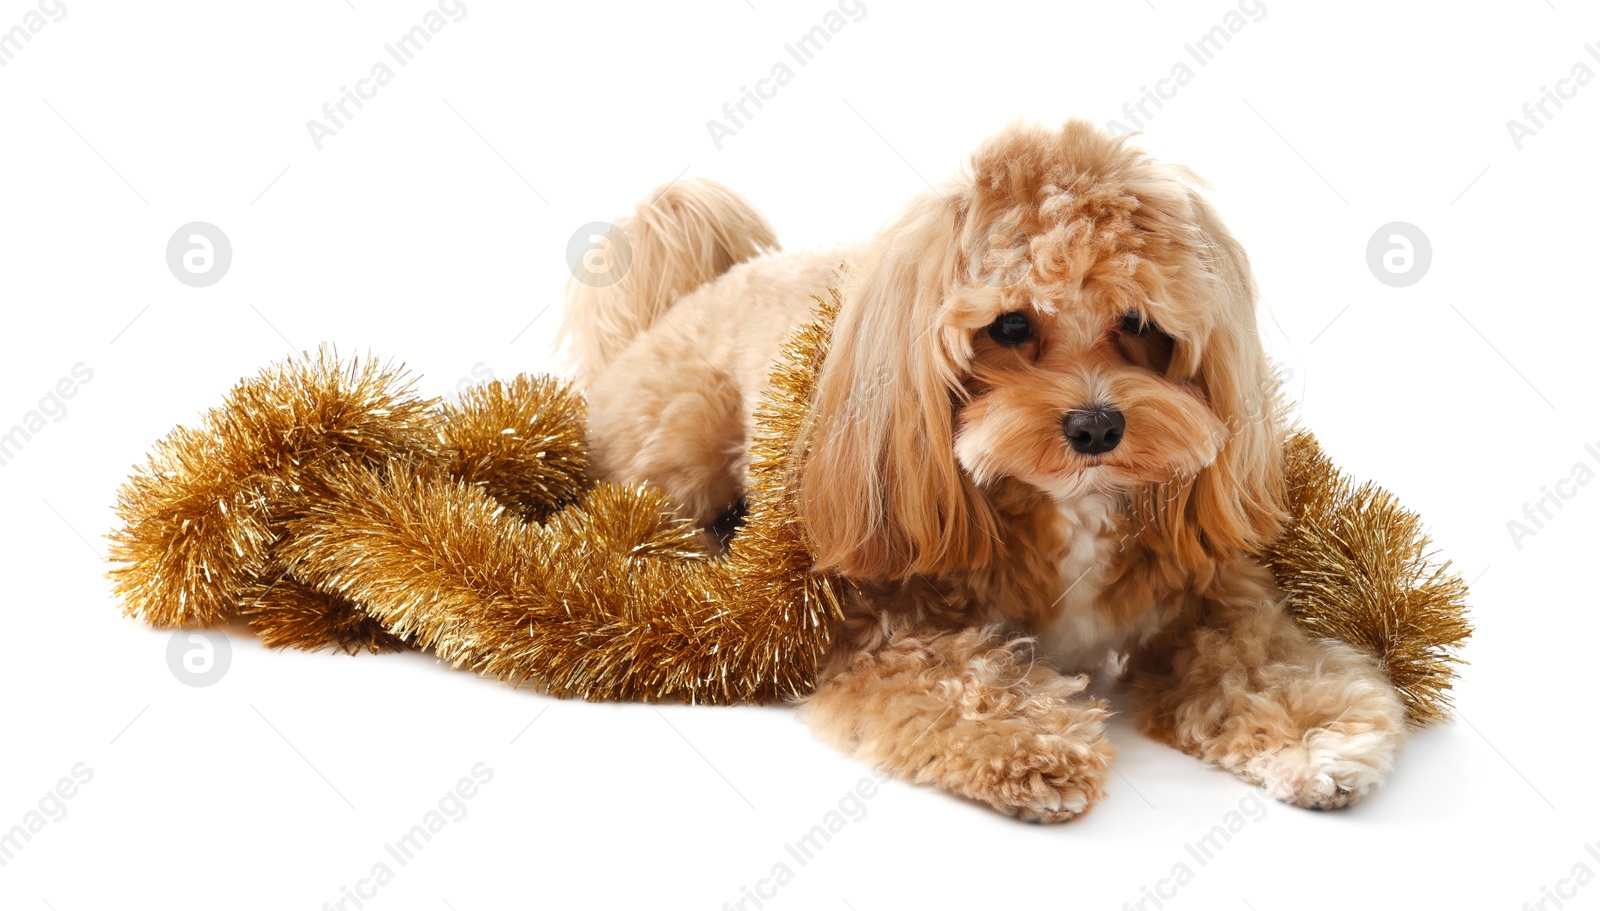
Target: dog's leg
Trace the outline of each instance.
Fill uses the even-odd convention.
[[[740,457],[744,448],[743,403],[740,390],[702,358],[672,349],[675,341],[680,349],[683,343],[667,329],[651,329],[629,352],[631,357],[601,372],[587,391],[590,403],[589,441],[592,473],[597,478],[628,484],[651,483],[665,491],[686,518],[709,527],[741,498]]]
[[[1374,659],[1343,643],[1309,637],[1280,606],[1281,597],[1265,568],[1252,564],[1233,568],[1176,628],[1131,656],[1128,669],[1136,698],[1140,700],[1139,720],[1150,735],[1263,786],[1273,798],[1304,807],[1331,808],[1354,802],[1379,785],[1390,771],[1404,735],[1403,704]]]
[[[1102,796],[1113,753],[1104,735],[1105,705],[1085,695],[1086,678],[1068,677],[1032,664],[1026,655],[993,633],[974,628],[951,632],[913,630],[895,634],[879,647],[858,654],[839,672],[827,679],[807,703],[808,720],[818,735],[856,757],[906,779],[943,788],[1027,820],[1060,822],[1080,813]]]

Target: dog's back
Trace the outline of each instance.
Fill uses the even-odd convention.
[[[654,484],[668,493],[684,516],[708,527],[736,508],[745,489],[754,412],[785,337],[814,314],[815,300],[844,279],[839,267],[851,254],[847,246],[780,254],[772,226],[747,200],[725,187],[705,180],[682,180],[654,193],[605,237],[598,282],[579,269],[568,287],[566,323],[577,379],[589,403],[590,472],[597,480]]]

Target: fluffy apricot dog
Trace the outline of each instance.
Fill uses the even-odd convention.
[[[795,461],[801,513],[816,565],[859,582],[819,686],[803,708],[816,733],[862,760],[1030,820],[1063,821],[1103,796],[1114,753],[1105,736],[1106,704],[1085,693],[1089,672],[1121,673],[1150,735],[1263,786],[1273,797],[1304,807],[1339,808],[1371,792],[1389,773],[1404,734],[1402,701],[1373,660],[1344,644],[1307,637],[1286,614],[1272,576],[1255,556],[1277,536],[1284,516],[1279,401],[1257,328],[1255,290],[1245,255],[1184,169],[1164,164],[1077,120],[1060,129],[1013,126],[981,145],[963,176],[919,196],[865,245],[781,253],[771,226],[743,197],[708,181],[681,180],[650,196],[609,238],[630,256],[621,280],[570,285],[567,330],[591,410],[590,442],[597,477],[662,486],[695,522],[724,530],[745,486],[754,410],[786,334],[814,316],[815,297],[840,288],[843,300]]]

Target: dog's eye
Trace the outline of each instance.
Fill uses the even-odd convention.
[[[1028,317],[1023,312],[1010,312],[1001,315],[988,327],[988,333],[993,340],[1001,345],[1012,346],[1022,345],[1033,337],[1033,331]]]
[[[1136,312],[1130,311],[1124,317],[1122,323],[1122,330],[1137,336],[1143,336],[1155,329],[1155,325]]]

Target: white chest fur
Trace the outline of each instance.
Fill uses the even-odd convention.
[[[1040,648],[1061,670],[1093,670],[1112,652],[1125,644],[1139,630],[1111,622],[1110,614],[1097,609],[1106,577],[1123,543],[1116,519],[1125,507],[1120,498],[1107,494],[1089,494],[1059,505],[1059,526],[1064,544],[1060,559],[1060,594],[1037,635]]]

